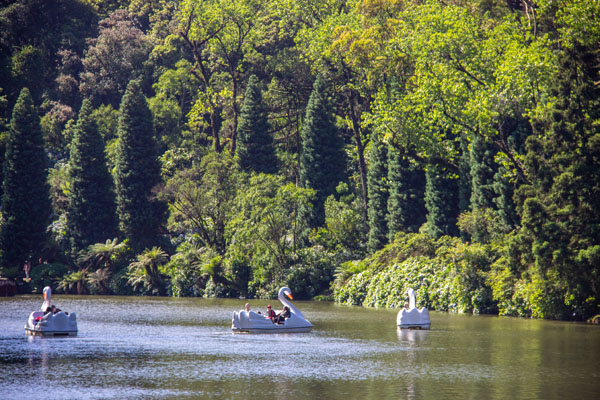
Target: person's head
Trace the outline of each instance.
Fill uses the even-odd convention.
[[[245,309],[246,311],[250,311],[250,304],[248,303],[245,304]]]
[[[272,308],[273,307],[269,304],[267,307],[268,310],[271,310]]]

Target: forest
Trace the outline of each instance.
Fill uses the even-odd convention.
[[[418,304],[434,310],[584,321],[600,312],[600,0],[1,0],[0,5],[0,162],[2,169],[0,232],[0,275],[16,281],[20,293],[38,293],[49,284],[59,293],[270,298],[285,284],[301,299],[333,300],[345,304],[399,308],[409,287],[416,290]]]

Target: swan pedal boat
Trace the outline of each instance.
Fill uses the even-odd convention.
[[[60,311],[55,314],[51,312],[46,313],[45,310],[50,307],[51,291],[50,287],[45,287],[43,293],[44,301],[41,307],[41,311],[35,311],[31,313],[25,325],[25,331],[27,335],[36,336],[76,336],[78,331],[76,317],[76,313],[67,313]]]
[[[417,309],[415,305],[416,301],[414,291],[412,288],[407,291],[409,298],[409,306],[400,310],[397,315],[397,324],[400,329],[422,329],[426,330],[430,329],[430,320],[428,308]]]
[[[280,289],[278,296],[279,301],[285,306],[288,306],[290,311],[290,317],[285,319],[282,324],[273,323],[270,319],[265,316],[252,311],[241,310],[233,312],[232,325],[232,331],[235,333],[293,333],[310,332],[313,326],[294,305],[285,298],[284,295],[293,299],[290,289],[286,287]]]

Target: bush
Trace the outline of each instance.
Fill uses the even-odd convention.
[[[495,259],[495,252],[491,247],[478,244],[468,245],[461,243],[458,238],[444,237],[434,241],[421,234],[401,234],[388,246],[365,261],[370,264],[367,270],[354,275],[345,285],[336,287],[334,295],[336,301],[345,304],[395,308],[402,307],[407,300],[406,292],[410,288],[414,289],[418,306],[441,311],[484,313],[496,312],[496,305],[492,296],[492,290],[485,281],[491,264]]]
[[[293,265],[290,269],[286,279],[288,287],[291,289],[294,296],[299,299],[310,299],[329,290],[330,283],[333,279],[335,269],[331,255],[318,245],[310,248],[302,249],[299,253],[300,257],[300,261]]]
[[[31,281],[30,286],[33,293],[42,293],[44,287],[49,286],[55,289],[61,279],[71,271],[67,265],[60,263],[49,263],[47,264],[40,264],[32,268],[30,272]]]

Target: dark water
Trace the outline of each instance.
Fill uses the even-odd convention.
[[[30,312],[40,308],[41,296],[24,296],[0,299],[0,399],[152,399],[156,398],[257,399],[556,399],[600,399],[600,327],[581,324],[496,317],[431,313],[432,330],[428,331],[399,331],[395,324],[395,311],[341,306],[328,303],[295,302],[316,328],[309,334],[231,334],[231,311],[242,308],[243,301],[223,300],[122,297],[80,297],[55,295],[52,302],[64,310],[78,313],[78,337],[46,338],[26,336],[23,327]],[[250,301],[256,311],[266,307],[267,301]]]

